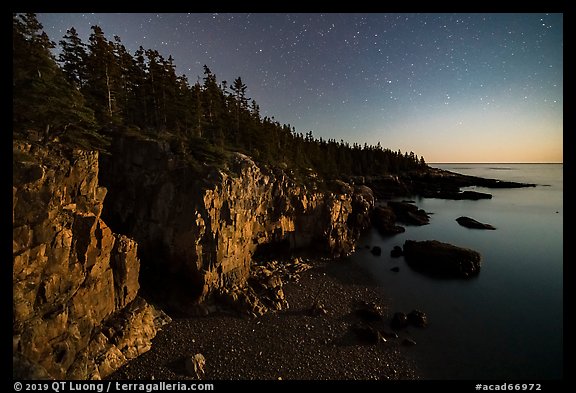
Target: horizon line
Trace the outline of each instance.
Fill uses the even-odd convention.
[[[563,162],[427,162],[426,164],[428,165],[437,164],[563,164]]]

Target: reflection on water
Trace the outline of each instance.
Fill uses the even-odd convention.
[[[406,226],[406,232],[385,239],[375,230],[371,230],[360,239],[358,250],[351,258],[374,275],[385,288],[390,297],[391,312],[420,309],[428,313],[429,327],[424,329],[411,328],[405,333],[416,339],[418,345],[402,350],[419,364],[425,379],[562,379],[563,317],[563,188],[561,164],[446,164],[433,166],[475,176],[551,185],[516,189],[475,189],[493,194],[493,199],[476,201],[412,198],[420,208],[432,213],[429,226]],[[402,246],[406,239],[419,240],[437,240],[477,250],[483,258],[480,276],[471,280],[437,280],[415,272],[400,258],[390,258],[389,251],[396,245]],[[454,220],[462,215],[496,226],[496,231],[469,229],[461,226]],[[382,246],[382,256],[374,257],[363,245]],[[401,269],[397,273],[389,270],[396,265]]]

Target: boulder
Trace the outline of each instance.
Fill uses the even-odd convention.
[[[495,230],[496,228],[489,224],[482,223],[472,218],[464,216],[459,217],[455,220],[462,226],[469,228],[476,229],[480,229]]]
[[[403,252],[401,247],[399,246],[394,246],[390,253],[391,257],[396,258],[397,258],[403,255]]]
[[[363,301],[360,308],[355,311],[355,314],[360,318],[366,322],[376,322],[381,321],[383,317],[381,312],[383,311],[381,306],[373,302],[368,303]]]
[[[380,342],[386,342],[386,339],[381,335],[379,331],[370,326],[367,326],[359,324],[352,325],[351,330],[355,333],[357,337],[361,342],[374,345]]]
[[[382,252],[381,247],[377,246],[374,246],[371,251],[372,254],[376,256],[380,256]]]
[[[185,359],[185,363],[184,365],[186,370],[189,375],[198,379],[202,379],[204,377],[206,360],[204,356],[200,353],[196,354]]]
[[[475,276],[479,274],[481,262],[481,255],[477,252],[468,248],[464,248],[434,240],[424,241],[418,241],[406,240],[404,244],[404,256],[407,263],[413,268],[418,271],[435,276],[439,276],[461,278],[467,278]]]

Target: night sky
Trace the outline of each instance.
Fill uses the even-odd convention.
[[[191,84],[203,76],[202,67],[205,63],[219,79],[231,82],[239,75],[248,87],[248,95],[260,105],[262,115],[293,126],[302,134],[312,130],[315,137],[373,144],[380,141],[382,146],[423,155],[428,162],[562,162],[563,122],[563,14],[38,14],[39,19],[52,40],[58,42],[70,27],[74,26],[86,43],[92,25],[99,25],[110,39],[117,34],[132,53],[140,46],[157,50],[165,57],[174,56],[178,74],[186,74]]]

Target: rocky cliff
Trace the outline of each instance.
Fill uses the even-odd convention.
[[[355,187],[341,181],[319,182],[313,177],[297,181],[289,171],[258,166],[246,155],[231,152],[220,165],[191,165],[189,152],[179,151],[169,142],[138,137],[117,137],[109,154],[99,156],[97,152],[69,148],[56,144],[45,146],[19,141],[13,143],[13,375],[18,378],[101,379],[129,360],[148,350],[157,331],[170,318],[143,300],[162,293],[164,304],[189,304],[194,312],[206,300],[217,296],[224,301],[254,299],[248,306],[250,315],[265,313],[257,294],[267,292],[275,309],[287,307],[281,288],[282,280],[267,267],[254,267],[256,255],[287,254],[293,249],[312,248],[334,257],[351,254],[360,231],[370,225],[369,216],[374,204],[373,192],[366,186]],[[307,267],[296,259],[285,267],[297,271]],[[145,275],[147,287],[144,298],[139,295]]]
[[[100,216],[107,189],[98,186],[98,153],[55,147],[38,146],[15,141],[13,145],[13,354],[14,378],[46,378],[101,379],[129,360],[148,350],[152,339],[164,320],[163,315],[138,296],[140,263],[138,258],[136,242],[126,236],[113,233]]]
[[[244,285],[249,277],[254,255],[263,252],[271,253],[312,246],[335,257],[352,253],[360,230],[369,225],[369,213],[375,201],[369,187],[354,187],[342,182],[332,182],[327,190],[319,191],[315,185],[305,186],[293,179],[288,171],[257,166],[248,156],[237,153],[230,155],[225,165],[219,167],[205,165],[199,171],[187,163],[186,152],[177,151],[171,143],[134,137],[116,138],[111,156],[102,157],[102,182],[110,189],[104,213],[113,227],[137,240],[141,247],[142,263],[154,270],[153,281],[162,282],[162,276],[170,275],[171,286],[180,281],[186,293],[178,295],[200,303],[219,290]]]

